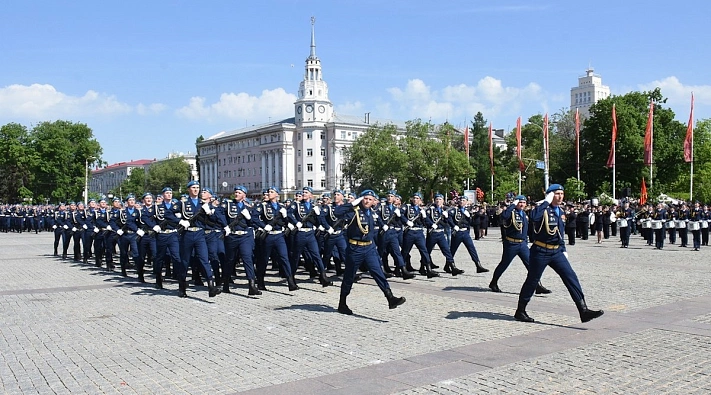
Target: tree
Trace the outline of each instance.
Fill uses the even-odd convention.
[[[146,190],[155,193],[160,193],[164,187],[168,186],[177,192],[186,184],[190,178],[190,166],[185,160],[183,156],[173,158],[153,164],[148,168],[148,172],[145,177]]]
[[[32,198],[32,192],[26,188],[31,184],[32,177],[31,168],[38,157],[28,148],[29,133],[26,127],[15,123],[11,123],[0,127],[0,176],[4,181],[0,186],[0,200],[7,202],[17,202],[21,198],[28,197],[18,194],[21,189]]]
[[[344,175],[352,187],[361,186],[381,193],[393,188],[393,184],[398,180],[399,170],[402,166],[406,155],[401,151],[397,142],[398,136],[397,128],[391,124],[381,126],[376,124],[372,126],[364,133],[359,136],[351,147],[347,148],[344,153]]]
[[[130,193],[134,194],[137,200],[140,200],[142,196],[146,191],[145,187],[146,183],[146,176],[144,168],[140,167],[135,168],[131,169],[131,173],[128,177],[121,185],[120,190],[114,190],[110,191],[115,195],[122,193],[125,196]]]

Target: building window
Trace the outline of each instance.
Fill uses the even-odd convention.
[[[313,181],[312,179],[308,179],[307,182],[307,186],[312,187],[313,187]]]
[[[323,179],[321,181],[321,188],[325,188],[326,186],[326,181],[327,180]]]
[[[297,172],[301,172],[302,170],[301,164],[298,164],[297,167]]]
[[[309,163],[307,165],[307,171],[309,172],[313,171],[313,164]]]
[[[312,131],[308,131],[307,133],[306,131],[306,138],[309,140],[311,140],[313,136],[312,135]]]
[[[307,157],[312,157],[313,155],[313,149],[309,148],[307,150]]]
[[[326,156],[326,150],[325,148],[321,148],[321,156],[324,157]]]
[[[301,140],[301,134],[297,134],[297,139],[300,140]]]
[[[357,132],[353,132],[352,135],[352,136],[354,140],[357,139],[358,135],[358,134]]]
[[[325,165],[323,162],[320,166],[320,170],[322,171],[325,171]]]
[[[300,157],[301,157],[301,150],[299,150],[301,149],[297,150],[297,156]]]
[[[346,131],[341,131],[341,139],[346,139]]]
[[[325,138],[325,132],[322,131],[321,134],[321,140],[324,140]]]

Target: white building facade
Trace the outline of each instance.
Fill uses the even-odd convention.
[[[578,86],[571,88],[571,103],[570,108],[574,111],[577,109],[582,117],[589,118],[589,110],[590,106],[598,101],[610,97],[610,88],[602,84],[602,79],[600,75],[594,74],[594,70],[591,67],[586,70],[586,75],[578,77]]]
[[[244,185],[252,196],[260,195],[263,189],[275,186],[281,190],[283,197],[292,196],[295,191],[307,186],[312,187],[316,195],[336,189],[349,190],[350,186],[343,174],[344,151],[362,133],[372,126],[368,116],[362,118],[337,115],[328,96],[328,84],[324,81],[320,59],[316,55],[314,22],[312,18],[310,54],[306,60],[305,71],[294,106],[294,117],[274,122],[216,134],[198,143],[198,156],[201,184],[211,188],[220,195],[231,195],[235,185]],[[386,123],[396,125],[399,130],[404,130],[405,124],[388,121]]]

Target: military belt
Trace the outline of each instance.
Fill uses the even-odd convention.
[[[308,232],[314,230],[314,228],[305,228],[301,227],[303,228],[299,228],[299,231],[304,232]]]
[[[232,231],[228,234],[233,235],[245,235],[249,233],[248,231],[236,230],[238,231]]]
[[[273,235],[282,234],[283,232],[283,230],[272,230],[274,231],[269,231],[268,234]]]
[[[442,232],[445,230],[443,229],[434,229],[431,231],[436,233],[440,232]]]
[[[203,230],[203,228],[197,227],[190,227],[186,228],[187,231],[194,232],[198,231]]]
[[[208,229],[206,231],[205,229],[205,234],[209,234],[210,233],[215,232],[218,230]]]
[[[411,227],[410,230],[421,230],[424,228],[420,227]]]
[[[560,245],[552,244],[548,244],[538,241],[534,241],[533,244],[540,247],[548,249],[557,249],[561,246]]]
[[[179,231],[176,229],[165,229],[167,230],[163,230],[159,233],[165,234],[169,234],[172,233]]]
[[[512,238],[508,236],[506,236],[505,239],[510,242],[516,243],[520,243],[523,242],[523,239],[518,239]]]
[[[373,243],[371,242],[373,241],[364,241],[352,239],[349,239],[348,242],[350,244],[358,246],[367,246]]]

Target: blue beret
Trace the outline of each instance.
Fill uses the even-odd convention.
[[[126,196],[126,200],[133,199],[135,199],[135,195],[131,193]]]
[[[366,196],[370,196],[376,198],[376,199],[378,198],[374,191],[369,189],[362,191],[359,196],[362,197]]]
[[[514,198],[517,200],[521,201],[525,201],[528,199],[524,196],[522,195],[518,195]]]
[[[202,191],[206,191],[210,193],[211,195],[215,195],[214,194],[211,188],[207,187],[204,187],[200,190]]]
[[[459,199],[462,200],[467,200],[468,202],[468,197],[465,195],[459,195]]]
[[[313,189],[310,187],[306,186],[302,188],[302,191],[307,191],[311,193],[313,193]]]
[[[413,199],[415,197],[420,197],[418,198],[422,199],[422,195],[418,192],[414,193],[412,195]]]
[[[301,196],[304,194],[300,191],[296,191],[295,194],[297,196]]]
[[[234,191],[240,191],[246,194],[247,193],[247,189],[246,187],[242,185],[239,185],[234,187]]]
[[[168,192],[172,192],[172,188],[170,187],[165,187],[164,189],[163,187],[162,193]]]
[[[322,197],[323,198],[330,198],[331,196],[331,194],[327,192],[323,194]]]
[[[350,192],[346,195],[349,197],[351,197],[355,198],[355,194],[352,192]]]
[[[153,197],[153,194],[149,192],[147,192],[143,194],[142,199],[144,199],[149,196]]]
[[[188,181],[187,187],[189,188],[196,185],[198,186],[201,184],[198,181],[192,180],[189,183]]]
[[[107,202],[106,198],[101,198],[99,201],[99,203],[102,202]]]
[[[275,186],[271,186],[267,191],[271,190],[272,191],[273,191],[278,194],[280,194],[280,190],[279,188]]]
[[[388,195],[390,195],[397,196],[397,192],[394,190],[390,190],[388,193]]]
[[[562,185],[558,184],[553,184],[549,186],[550,187],[546,190],[546,194],[560,190],[563,191],[564,189]]]
[[[92,198],[93,199],[89,199],[89,202],[96,202],[96,200]]]
[[[73,201],[68,201],[68,203],[67,204],[71,205],[76,203]]]
[[[401,195],[397,194],[394,195],[394,196],[399,199],[402,200],[402,199]]]
[[[437,198],[444,198],[444,196],[442,194],[438,193],[434,195],[435,200]]]
[[[121,202],[121,199],[118,197],[114,197],[113,202]]]

